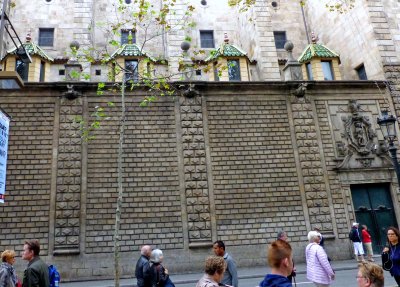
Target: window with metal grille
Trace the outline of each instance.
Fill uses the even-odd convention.
[[[138,60],[126,60],[125,63],[125,69],[127,70],[125,73],[125,80],[128,81],[132,81],[137,82],[139,77],[137,76],[139,75],[138,70]]]
[[[215,63],[214,61],[213,66],[214,80],[217,81],[221,80],[219,78],[219,76],[218,65],[216,61]]]
[[[18,59],[16,61],[16,69],[15,69],[23,81],[28,81],[29,65],[28,63],[25,63]]]
[[[284,49],[284,46],[287,40],[286,36],[286,32],[284,31],[274,31],[273,34],[274,32],[275,45],[277,49]]]
[[[136,34],[134,30],[130,29],[122,29],[121,32],[121,45],[128,44],[129,40],[129,34],[131,31],[132,35],[132,39],[131,43],[136,43]]]
[[[201,48],[213,48],[215,47],[214,42],[214,38],[213,31],[211,30],[204,31],[206,30],[202,31],[200,31],[200,38]]]
[[[322,69],[324,77],[324,80],[334,80],[334,75],[332,66],[332,62],[330,61],[321,61]]]
[[[364,64],[361,64],[357,69],[356,67],[356,71],[360,80],[368,80],[368,79],[365,68]]]
[[[239,60],[228,60],[228,69],[229,81],[241,81],[240,68]]]
[[[47,46],[51,47],[53,46],[54,38],[54,28],[39,28],[39,46]]]
[[[308,80],[313,80],[313,76],[312,67],[311,63],[307,63],[306,65],[307,73]]]
[[[45,80],[45,62],[43,61],[41,61],[40,68],[40,76],[39,80],[40,82],[44,82]]]

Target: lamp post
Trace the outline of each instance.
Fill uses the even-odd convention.
[[[395,116],[391,115],[388,114],[388,111],[382,111],[382,115],[381,116],[377,118],[377,122],[380,127],[381,130],[385,140],[388,142],[389,146],[389,148],[388,148],[393,164],[396,173],[399,189],[400,187],[400,165],[397,158],[397,148],[394,143],[397,137],[395,124],[397,120]]]

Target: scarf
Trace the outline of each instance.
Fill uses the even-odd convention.
[[[13,281],[14,285],[16,285],[17,281],[17,279],[14,267],[10,264],[6,262],[3,262],[0,266],[1,269],[6,269],[8,272],[10,276],[12,281]]]

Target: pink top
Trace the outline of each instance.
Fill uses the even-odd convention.
[[[323,248],[319,244],[315,243],[311,243],[307,245],[305,253],[306,253],[307,275],[307,279],[313,282],[321,284],[330,284],[332,280],[331,277],[335,274],[330,264],[326,253]]]
[[[365,243],[369,243],[373,242],[371,240],[371,236],[368,232],[367,230],[363,229],[362,232],[362,242]]]

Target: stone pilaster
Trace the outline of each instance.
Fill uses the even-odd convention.
[[[377,44],[379,48],[379,53],[382,59],[382,63],[391,63],[399,61],[397,56],[396,49],[392,35],[391,31],[390,22],[384,9],[384,2],[387,0],[376,0],[372,1],[367,1],[368,9],[371,25],[372,25]]]
[[[392,99],[395,107],[396,115],[398,118],[400,115],[400,62],[395,63],[385,64],[383,66],[384,69],[385,77],[388,81],[389,88]]]
[[[257,64],[259,65],[260,73],[260,80],[281,80],[279,69],[277,52],[276,51],[273,33],[271,17],[268,6],[268,1],[262,0],[258,0],[254,5],[254,14],[257,21],[254,21],[255,29],[255,37],[258,41],[257,54]]]
[[[94,26],[92,22],[93,16],[92,10],[93,6],[93,0],[74,0],[74,13],[73,18],[76,28],[74,29],[73,38],[72,40],[76,40],[83,45],[88,45],[92,42],[91,32],[92,34],[90,27]]]
[[[185,33],[184,26],[188,23],[181,20],[185,18],[185,12],[187,12],[187,4],[184,4],[185,1],[177,1],[177,3],[170,9],[174,9],[174,13],[170,13],[169,23],[173,28],[167,33],[166,37],[167,41],[166,45],[169,68],[170,74],[173,74],[173,79],[178,80],[182,77],[179,73],[179,61],[182,56],[181,44],[185,39]]]
[[[54,249],[54,254],[70,254],[79,253],[80,249],[79,242],[80,244],[80,209],[81,187],[81,164],[82,160],[81,151],[81,140],[74,123],[75,116],[82,116],[82,98],[71,100],[65,98],[61,99],[60,116],[59,143],[58,147],[56,193],[55,230],[54,234],[55,238]]]
[[[300,163],[299,177],[301,177],[304,184],[304,189],[307,209],[309,214],[309,219],[311,228],[317,225],[321,226],[324,233],[333,233],[332,218],[329,203],[328,192],[324,177],[324,173],[318,137],[316,119],[314,118],[313,103],[305,97],[293,97],[291,105],[291,109],[293,113],[293,119],[296,144],[298,148],[298,155]]]
[[[210,198],[208,182],[206,158],[206,150],[203,124],[202,103],[201,97],[197,96],[192,98],[183,97],[179,100],[181,120],[183,160],[184,178],[184,185],[187,214],[187,218],[189,246],[208,245],[212,242],[212,227],[210,203]]]

